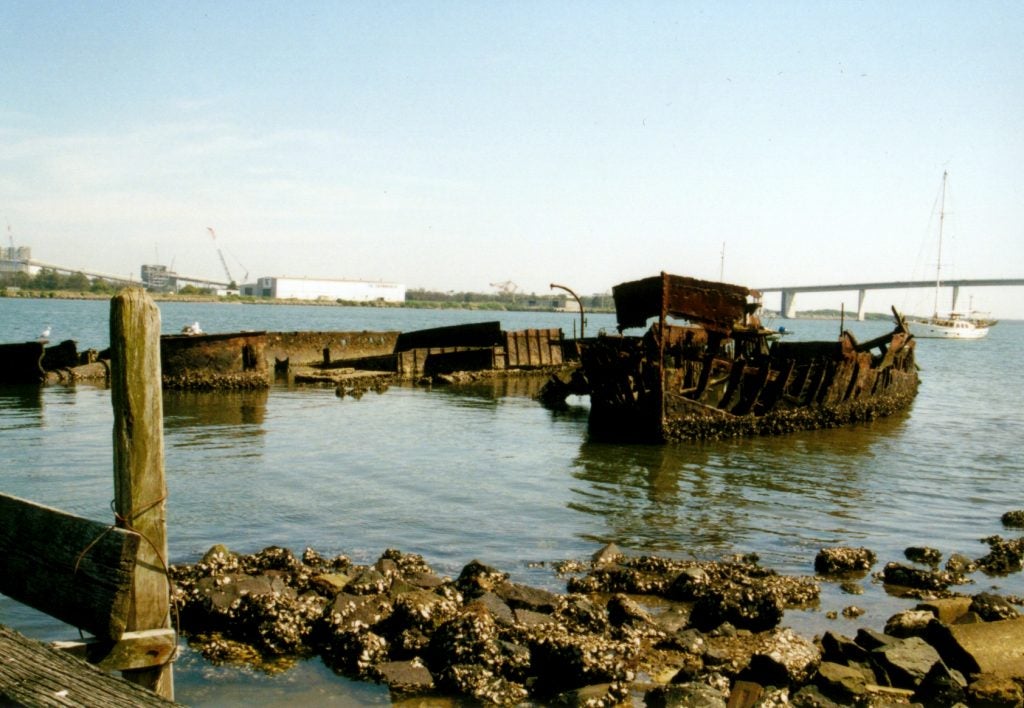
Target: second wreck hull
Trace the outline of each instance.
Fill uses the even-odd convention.
[[[893,333],[859,344],[848,331],[837,342],[771,342],[771,334],[756,324],[725,325],[726,314],[690,327],[665,324],[665,314],[685,315],[667,305],[664,313],[642,336],[600,336],[581,345],[581,364],[590,393],[591,406],[589,426],[593,438],[647,441],[693,440],[789,433],[799,430],[834,427],[883,417],[908,407],[916,395],[919,381],[914,356],[914,341],[899,318]],[[715,293],[716,284],[662,275],[668,284]],[[665,284],[666,301],[673,290]]]

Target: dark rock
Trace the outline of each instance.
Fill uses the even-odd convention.
[[[449,667],[447,674],[447,686],[457,692],[471,697],[480,702],[501,705],[513,705],[521,703],[530,695],[523,685],[508,680],[480,664],[460,664]]]
[[[464,567],[455,583],[457,588],[468,598],[473,598],[489,591],[494,591],[497,586],[508,581],[509,575],[474,559]]]
[[[1002,515],[1001,520],[1004,526],[1018,528],[1024,528],[1024,510],[1015,510],[1007,512]]]
[[[729,696],[728,703],[729,706],[739,707],[754,706],[760,703],[765,694],[765,687],[753,681],[747,680],[738,680],[733,683]]]
[[[967,696],[970,705],[988,708],[1019,708],[1024,702],[1024,688],[1010,676],[995,674],[983,674],[967,686]]]
[[[815,685],[827,696],[834,700],[845,704],[852,703],[867,693],[867,686],[874,681],[873,676],[866,675],[864,671],[839,663],[824,661],[819,666],[814,679]]]
[[[928,611],[941,622],[945,624],[951,624],[955,622],[966,613],[969,609],[972,599],[963,597],[954,597],[954,598],[933,599],[918,604],[914,609]]]
[[[939,564],[942,559],[942,555],[939,550],[929,547],[909,547],[904,550],[904,557],[913,562],[922,563],[935,566]]]
[[[977,569],[976,563],[965,555],[958,553],[952,553],[945,564],[945,569],[957,576],[964,576],[973,572]]]
[[[705,683],[695,682],[689,682],[656,687],[650,690],[645,695],[645,705],[649,708],[726,708],[726,695]]]
[[[387,576],[374,568],[363,568],[355,574],[345,588],[345,592],[357,595],[368,595],[384,593],[389,587],[391,583],[391,579]]]
[[[493,672],[501,665],[502,654],[498,639],[498,627],[493,617],[484,607],[471,605],[461,610],[457,615],[437,628],[431,637],[427,658],[430,666],[434,668],[438,677],[450,685],[452,681],[451,670],[453,666],[476,664]]]
[[[699,567],[684,568],[673,581],[667,593],[670,598],[683,601],[692,601],[704,594],[710,586],[711,580],[707,572]]]
[[[1005,598],[996,594],[983,592],[974,596],[968,610],[974,612],[983,620],[987,622],[1017,618],[1021,613]]]
[[[952,706],[963,702],[966,698],[966,690],[967,682],[959,671],[949,669],[941,662],[936,662],[923,679],[914,694],[914,700],[929,706],[936,705]]]
[[[411,591],[397,595],[393,603],[393,622],[403,630],[414,627],[429,633],[437,627],[455,616],[459,609],[459,604],[454,600],[438,592],[421,589]]]
[[[790,696],[789,705],[795,708],[840,708],[840,704],[834,701],[822,693],[816,686],[810,685],[805,685]]]
[[[691,616],[691,623],[700,630],[707,631],[715,628],[724,622],[728,622],[739,628],[761,631],[777,626],[783,617],[783,608],[777,597],[766,588],[735,585],[729,585],[724,587],[715,587],[707,591],[695,602]]]
[[[556,620],[551,615],[542,613],[535,612],[528,610],[518,609],[513,611],[514,622],[525,627],[537,627],[552,623]]]
[[[748,668],[743,675],[749,680],[765,686],[788,687],[804,685],[808,681],[817,669],[821,659],[821,652],[812,642],[797,635],[787,628],[775,633],[767,643],[752,656]]]
[[[394,604],[388,598],[378,595],[353,595],[344,593],[337,596],[325,612],[325,619],[335,630],[344,631],[358,631],[364,628],[371,628],[388,619],[394,611]]]
[[[879,648],[892,646],[901,640],[876,631],[869,628],[859,628],[855,639],[855,643],[869,652]]]
[[[928,640],[939,652],[947,666],[958,670],[966,676],[984,673],[998,673],[1014,676],[1024,676],[1024,616],[1015,619],[969,624],[943,625],[937,622],[930,625]]]
[[[891,561],[884,567],[882,575],[885,583],[887,584],[932,591],[945,590],[958,580],[950,572],[933,570],[927,571],[902,565]]]
[[[652,616],[637,603],[622,594],[615,594],[608,602],[607,609],[609,622],[614,626],[633,625],[649,626],[653,624]]]
[[[591,561],[596,565],[604,565],[618,562],[625,556],[615,543],[609,543],[591,556]]]
[[[639,646],[631,642],[617,641],[606,636],[574,632],[555,624],[535,638],[531,649],[539,687],[544,693],[557,694],[591,684],[606,683],[631,680],[633,675],[630,666],[639,652]]]
[[[823,635],[821,641],[824,661],[842,664],[854,662],[864,663],[868,661],[868,649],[849,638],[837,633],[829,631]]]
[[[827,575],[831,575],[852,572],[867,572],[877,560],[876,554],[867,548],[831,547],[822,549],[816,555],[814,565],[816,572]]]
[[[877,648],[871,652],[871,658],[875,665],[888,679],[889,684],[898,688],[915,689],[936,663],[940,663],[941,659],[937,651],[929,644],[918,636],[899,640],[895,644]]]
[[[895,614],[887,620],[884,631],[888,635],[899,638],[905,638],[913,636],[925,637],[928,623],[935,620],[933,613],[926,610],[909,610]]]
[[[388,686],[392,693],[400,695],[413,695],[431,692],[435,686],[433,677],[428,669],[417,658],[409,661],[394,661],[384,662],[373,667],[371,674],[374,679]]]
[[[990,547],[990,552],[976,561],[978,566],[987,573],[994,575],[1005,575],[1024,570],[1024,538],[1009,540],[1002,539],[999,535],[995,535],[981,540]]]
[[[582,687],[565,692],[556,696],[552,702],[553,706],[568,706],[574,708],[594,708],[600,706],[606,706],[610,707],[622,705],[629,694],[628,688],[620,683],[603,683]]]
[[[506,602],[493,592],[486,592],[467,604],[467,607],[481,606],[489,613],[491,614],[497,624],[508,626],[515,622],[513,611]]]
[[[517,583],[501,582],[494,589],[494,593],[512,608],[516,610],[520,608],[545,613],[554,612],[558,602],[558,595],[549,591]]]

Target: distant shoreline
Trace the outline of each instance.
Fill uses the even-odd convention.
[[[425,301],[414,301],[401,303],[309,300],[289,299],[271,299],[236,296],[177,295],[164,293],[149,293],[154,300],[160,302],[218,303],[250,305],[348,307],[424,309],[450,309],[455,310],[507,312],[513,311],[530,312],[560,312],[550,308],[518,306],[513,303],[487,302],[476,303]],[[112,294],[66,291],[13,291],[0,289],[0,298],[87,300],[109,300]],[[812,310],[799,312],[787,320],[839,320],[844,317],[839,310]],[[891,321],[891,313],[869,313],[864,316],[866,321]],[[762,319],[783,319],[777,311],[763,311]],[[610,308],[588,308],[587,312],[613,314],[614,310]],[[1020,322],[1024,320],[1004,319],[1005,323]],[[845,320],[857,321],[847,313]],[[564,310],[568,314],[577,314],[576,310]]]

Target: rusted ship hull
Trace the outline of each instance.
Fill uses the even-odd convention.
[[[687,440],[787,433],[802,429],[827,428],[873,419],[907,408],[916,394],[919,382],[914,356],[914,342],[899,315],[893,332],[861,344],[848,331],[837,341],[811,342],[772,342],[774,333],[761,327],[754,314],[758,304],[747,300],[757,294],[742,287],[664,274],[614,288],[620,330],[645,325],[649,318],[658,317],[642,336],[601,336],[583,343],[580,362],[589,388],[591,402],[590,429],[592,437],[650,441]],[[686,326],[669,323],[669,317],[688,321]]]

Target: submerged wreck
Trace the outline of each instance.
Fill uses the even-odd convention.
[[[919,381],[914,358],[914,342],[901,315],[893,310],[896,321],[894,331],[861,344],[846,330],[837,341],[779,342],[778,332],[762,327],[756,315],[759,294],[744,287],[662,273],[658,276],[621,284],[613,288],[619,334],[584,340],[580,345],[581,367],[591,399],[589,424],[592,437],[656,442],[789,433],[796,430],[833,427],[884,416],[907,407],[916,395]],[[657,317],[642,336],[624,336],[623,330],[642,327]],[[670,319],[687,321],[685,325],[670,323]]]

